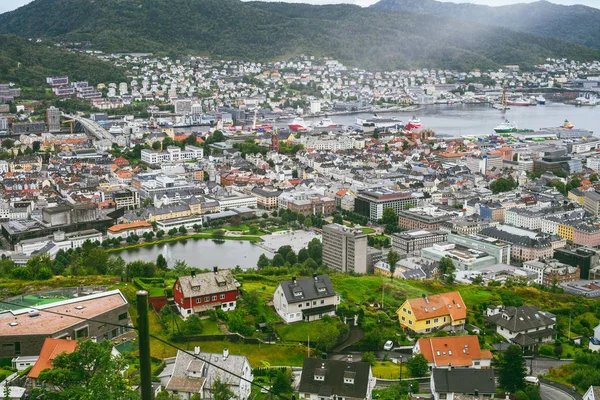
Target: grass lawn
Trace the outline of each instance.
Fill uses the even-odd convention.
[[[394,363],[390,361],[385,361],[381,362],[377,361],[373,367],[372,366],[373,375],[378,378],[387,379],[399,379],[400,375],[400,365]],[[410,377],[410,374],[405,363],[402,366],[402,377],[406,378]]]
[[[202,331],[202,335],[218,335],[223,333],[220,329],[217,321],[212,321],[209,319],[203,319],[202,322],[203,329]]]
[[[322,321],[314,321],[309,323],[307,322],[302,322],[290,324],[286,325],[286,324],[277,325],[275,329],[283,341],[307,341],[309,336],[315,340],[321,328],[326,324]]]
[[[369,228],[361,228],[362,232],[366,234],[371,234],[375,232],[375,229]]]

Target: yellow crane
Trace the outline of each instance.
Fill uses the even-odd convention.
[[[70,132],[72,135],[73,131],[73,123],[76,121],[72,120],[66,120],[61,123],[62,124],[69,124],[70,126]]]

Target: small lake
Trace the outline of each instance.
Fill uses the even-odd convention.
[[[272,258],[271,253],[249,241],[225,240],[221,243],[217,243],[212,239],[187,239],[177,241],[115,252],[110,253],[115,257],[119,255],[127,262],[139,260],[155,262],[158,255],[162,254],[167,260],[169,267],[173,266],[177,260],[184,260],[188,265],[201,269],[210,269],[214,266],[224,269],[234,268],[238,265],[242,268],[256,268],[258,259],[262,253]]]

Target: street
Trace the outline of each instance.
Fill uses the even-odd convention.
[[[574,361],[564,360],[559,360],[548,358],[536,358],[532,360],[530,359],[526,359],[526,366],[529,373],[530,367],[534,370],[530,375],[543,375],[547,373],[550,368],[557,367],[566,364],[572,363]]]
[[[540,392],[542,400],[576,400],[574,397],[550,385],[545,384],[541,382],[540,388]]]

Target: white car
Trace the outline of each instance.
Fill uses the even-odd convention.
[[[387,340],[383,347],[384,350],[388,351],[392,350],[393,346],[393,341],[391,340]]]

